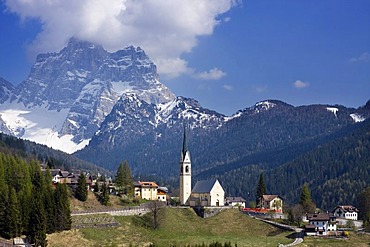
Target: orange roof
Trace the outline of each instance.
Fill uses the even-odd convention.
[[[276,195],[263,195],[262,198],[263,196],[263,200],[269,202],[267,201],[271,201],[276,198],[280,196]]]
[[[154,182],[143,182],[139,181],[140,185],[143,187],[158,187],[158,185]]]
[[[166,195],[166,193],[164,191],[160,190],[158,190],[157,193],[157,195]]]

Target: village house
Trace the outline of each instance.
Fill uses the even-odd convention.
[[[305,234],[308,235],[321,235],[325,236],[330,234],[331,233],[336,232],[337,228],[336,222],[336,218],[333,214],[329,213],[316,213],[312,214],[307,214],[306,219],[307,217],[308,223],[305,227]]]
[[[157,192],[157,199],[158,201],[167,202],[167,197],[168,189],[165,187],[158,187]]]
[[[189,205],[194,207],[195,206],[215,206],[219,207],[220,206],[224,206],[224,191],[221,185],[217,179],[212,179],[214,180],[208,180],[198,181],[194,187],[191,193],[191,195],[189,199]]]
[[[225,200],[225,204],[226,206],[239,207],[245,208],[246,204],[245,206],[246,200],[241,197],[226,197]]]
[[[333,211],[334,216],[338,217],[337,218],[349,220],[355,220],[355,222],[358,218],[358,210],[356,207],[349,205],[338,205]]]
[[[269,210],[273,210],[276,212],[282,213],[283,204],[283,200],[280,196],[276,195],[262,195],[262,196],[259,201],[259,204],[261,208]]]
[[[139,182],[135,182],[135,197],[142,199],[149,200],[159,200],[158,198],[158,190],[159,186],[154,182],[145,182],[137,181]],[[162,197],[160,198],[163,199],[163,191],[160,191],[159,193]]]
[[[54,185],[60,183],[64,183],[66,184],[73,189],[77,189],[76,188],[78,184],[79,175],[76,175],[68,171],[66,171],[59,169],[51,169],[48,171],[50,171],[52,178],[52,182]],[[86,189],[91,189],[92,187],[92,180],[88,177],[86,177],[86,183],[88,188]],[[46,172],[46,169],[42,169],[42,171]]]

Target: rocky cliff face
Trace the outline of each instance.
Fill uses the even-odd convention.
[[[57,53],[39,54],[28,78],[15,88],[10,88],[2,97],[2,116],[4,116],[4,125],[14,130],[19,129],[23,130],[17,132],[17,136],[26,138],[47,144],[52,139],[64,137],[71,141],[71,145],[82,143],[90,139],[99,128],[104,119],[110,112],[122,94],[127,93],[133,93],[146,102],[156,104],[166,102],[175,98],[174,94],[164,85],[160,82],[156,67],[142,49],[131,46],[113,53],[108,52],[101,46],[72,38],[64,49]],[[35,112],[41,112],[41,107],[44,115],[52,112],[53,118],[49,127],[46,122],[39,124],[40,117]],[[43,137],[30,135],[30,125],[35,129],[31,131],[45,132]],[[8,115],[10,109],[16,109],[18,113],[16,120]]]

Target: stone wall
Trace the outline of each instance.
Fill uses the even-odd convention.
[[[231,207],[206,207],[196,206],[198,207],[193,207],[193,209],[199,217],[206,218],[211,217],[217,214],[222,211],[227,209],[231,209],[233,207],[229,206]]]

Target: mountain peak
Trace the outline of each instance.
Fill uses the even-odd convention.
[[[265,100],[257,102],[256,104],[250,107],[244,108],[246,109],[241,110],[236,113],[231,117],[228,119],[230,120],[236,117],[240,117],[242,115],[252,115],[267,111],[268,111],[275,108],[290,107],[295,107],[279,100],[267,99],[269,100]]]
[[[70,38],[67,44],[66,48],[69,49],[75,50],[80,48],[81,49],[94,49],[98,48],[99,49],[103,49],[103,47],[102,46],[95,43],[94,43],[87,41],[81,40],[75,37],[71,37],[73,38]]]
[[[12,107],[17,107],[18,120],[14,121],[9,117],[5,119],[12,129],[23,129],[21,137],[33,140],[46,140],[41,143],[56,147],[58,142],[63,148],[69,146],[68,153],[84,146],[99,128],[101,124],[117,103],[126,100],[127,106],[127,114],[133,111],[138,107],[142,110],[141,115],[154,114],[146,112],[144,108],[148,105],[171,101],[175,96],[165,85],[160,82],[156,66],[150,59],[143,49],[139,47],[130,46],[112,53],[107,51],[100,45],[74,38],[69,39],[67,46],[58,52],[38,55],[36,60],[27,79],[20,84],[14,89],[7,89],[8,82],[0,80],[4,94],[2,101]],[[32,113],[37,113],[45,110],[45,114],[56,121],[52,126],[50,121],[44,121],[38,117],[32,117]],[[19,109],[26,109],[29,114],[25,117]],[[31,133],[41,133],[35,138]],[[122,100],[118,102],[120,96]]]

